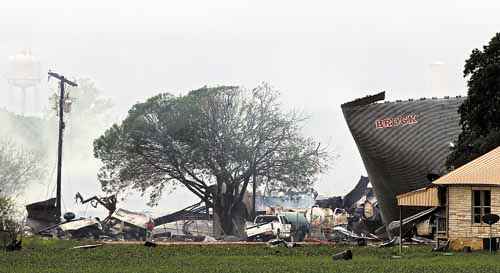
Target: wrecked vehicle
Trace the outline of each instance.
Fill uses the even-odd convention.
[[[267,241],[273,238],[277,238],[294,241],[303,241],[306,235],[310,230],[310,226],[307,220],[303,214],[298,212],[284,212],[273,215],[261,215],[256,217],[254,221],[254,225],[247,228],[247,236],[249,240],[260,240]]]
[[[274,238],[286,239],[290,239],[291,225],[283,215],[278,214],[276,215],[261,215],[256,217],[254,221],[254,225],[249,227],[246,230],[248,240],[257,240],[267,241]]]
[[[102,226],[98,219],[85,218],[82,219],[66,222],[59,225],[59,227],[64,233],[68,234],[73,238],[88,238],[99,239],[99,236],[102,235]]]

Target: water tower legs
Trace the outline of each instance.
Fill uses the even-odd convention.
[[[23,88],[21,89],[22,93],[22,110],[21,114],[24,115],[26,114],[26,88]]]
[[[13,106],[15,103],[14,92],[13,87],[9,85],[9,89],[7,93],[8,93],[7,98],[7,102],[5,106],[7,110],[12,112]]]
[[[37,115],[41,113],[41,111],[40,92],[39,94],[40,90],[39,89],[36,85],[33,89],[34,93],[34,96],[33,94],[34,100],[32,105],[32,109],[33,113],[37,113],[35,114]]]

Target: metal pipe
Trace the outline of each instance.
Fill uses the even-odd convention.
[[[399,246],[399,254],[402,255],[402,244],[403,240],[402,235],[402,228],[403,224],[402,217],[402,206],[399,206],[399,235],[400,239]]]

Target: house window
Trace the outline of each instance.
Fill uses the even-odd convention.
[[[482,217],[487,214],[491,214],[491,194],[490,190],[472,190],[472,222],[481,224],[482,223]]]

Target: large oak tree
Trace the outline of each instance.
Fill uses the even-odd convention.
[[[156,203],[165,189],[171,189],[177,185],[184,186],[214,209],[215,215],[219,221],[220,227],[225,235],[244,235],[244,207],[242,200],[254,176],[262,183],[276,187],[291,188],[300,190],[311,186],[317,174],[326,168],[328,156],[326,149],[310,138],[301,135],[301,126],[307,118],[295,111],[284,111],[278,101],[280,94],[265,83],[252,90],[246,90],[240,87],[226,86],[210,88],[204,87],[182,96],[174,96],[170,94],[160,94],[132,107],[122,124],[115,124],[94,142],[94,154],[104,163],[98,175],[104,191],[115,192],[132,189],[150,193],[150,200],[152,204]]]
[[[468,95],[466,99],[459,109],[460,119],[460,123],[462,131],[447,160],[447,164],[450,169],[456,168],[484,154],[500,145],[500,33],[497,33],[483,49],[474,49],[465,64],[464,71],[464,77],[469,77],[468,82]]]

